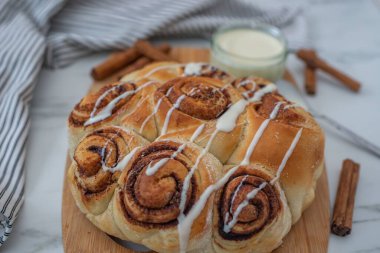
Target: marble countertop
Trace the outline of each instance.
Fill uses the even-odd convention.
[[[50,253],[63,252],[61,234],[61,213],[62,185],[67,146],[66,119],[73,106],[87,91],[91,83],[89,73],[91,67],[105,58],[105,53],[84,58],[67,68],[59,70],[43,70],[36,88],[31,108],[32,125],[27,146],[25,202],[10,238],[0,251],[5,252],[46,252]],[[309,32],[314,46],[323,57],[364,83],[360,94],[355,94],[344,88],[337,82],[324,74],[318,72],[318,94],[312,98],[308,98],[311,104],[321,112],[326,114],[380,146],[380,135],[377,131],[380,127],[380,85],[379,81],[380,59],[380,0],[355,1],[351,0],[311,0],[305,11],[310,28]],[[326,163],[328,170],[331,208],[334,201],[342,160],[349,157],[361,164],[361,174],[357,194],[352,234],[344,238],[330,235],[329,252],[369,253],[380,252],[380,243],[378,229],[380,225],[380,185],[380,159],[360,150],[338,133],[326,125],[322,124],[326,133]],[[302,83],[302,65],[292,57],[287,64],[295,75],[299,83]],[[202,46],[207,45],[204,41],[192,40],[174,41],[172,43],[192,46]]]

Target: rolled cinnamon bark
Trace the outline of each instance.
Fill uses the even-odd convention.
[[[315,95],[316,93],[316,70],[315,66],[310,64],[306,64],[305,68],[304,77],[305,91],[306,89],[307,94],[311,95]],[[313,50],[307,50],[308,56],[311,59],[313,59],[313,62],[317,57],[316,52]]]
[[[146,56],[146,57],[156,61],[171,61],[172,59],[171,57],[157,49],[152,44],[145,40],[140,40],[135,43],[135,47],[137,51],[138,52],[142,55]]]
[[[353,212],[355,199],[356,190],[358,182],[360,165],[349,159],[343,161],[343,166],[341,172],[339,184],[334,207],[333,219],[331,227],[331,231],[335,234],[341,236],[345,236],[351,233],[352,225]]]
[[[120,73],[120,75],[119,79],[128,74],[144,67],[153,61],[152,59],[145,56],[142,56],[135,61],[122,71],[122,73]],[[168,43],[164,43],[156,47],[159,51],[166,54],[169,53],[169,52],[171,48],[169,44]]]
[[[339,80],[347,87],[357,93],[360,89],[361,85],[360,83],[344,73],[337,69],[318,57],[312,58],[308,52],[309,50],[305,49],[301,49],[297,51],[297,57],[306,62],[309,66],[313,66],[322,70]]]
[[[143,55],[138,49],[134,46],[124,51],[118,52],[113,54],[102,63],[98,65],[93,68],[91,74],[94,79],[99,81],[104,79],[131,63],[136,66],[130,68],[128,73],[138,69],[146,65],[152,61],[150,60],[157,60],[155,56],[150,57],[143,60],[138,59]],[[161,57],[163,54],[164,56],[170,58],[164,54],[170,51],[170,46],[168,43],[160,44],[157,49],[153,47],[154,52],[159,52]],[[132,63],[137,60],[138,62]]]
[[[102,80],[114,73],[135,60],[142,55],[133,47],[132,47],[128,49],[127,50],[112,54],[102,63],[94,67],[91,72],[92,77],[96,80]]]

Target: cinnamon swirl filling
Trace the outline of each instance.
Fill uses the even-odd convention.
[[[301,125],[306,120],[301,115],[293,110],[296,106],[286,99],[276,91],[274,91],[263,94],[260,101],[255,101],[253,106],[258,114],[267,119],[277,104],[281,102],[281,106],[275,120],[279,122],[283,122],[288,124]],[[232,84],[247,100],[255,96],[256,93],[261,92],[266,87],[272,83],[265,79],[257,77],[253,77],[251,78],[240,78],[233,81]]]
[[[218,213],[218,231],[222,238],[229,240],[243,240],[248,239],[261,231],[274,220],[276,216],[281,210],[280,194],[276,188],[270,184],[270,178],[266,175],[256,170],[248,169],[240,169],[232,175],[222,190],[217,203]],[[265,187],[259,191],[257,193],[254,198],[250,199],[248,203],[241,210],[241,206],[246,200],[247,194],[260,187],[264,183],[266,183]],[[226,228],[233,219],[237,219],[237,220],[233,227],[228,232]],[[237,218],[235,212],[239,212]],[[238,210],[240,207],[240,213]]]
[[[97,193],[103,191],[111,184],[115,183],[120,174],[118,171],[114,172],[110,170],[105,170],[102,168],[114,168],[130,151],[128,148],[130,139],[121,129],[109,127],[95,131],[84,138],[77,147],[74,154],[74,159],[77,165],[76,175],[79,186],[84,190],[86,194]]]
[[[276,105],[276,104],[281,103],[280,109],[275,120],[275,121],[284,123],[297,126],[302,126],[305,122],[306,119],[299,113],[295,111],[291,103],[279,94],[268,94],[262,98],[261,103],[254,105],[256,112],[264,118],[268,118],[270,114]]]
[[[174,158],[172,154],[179,149],[180,144],[174,142],[164,141],[153,143],[137,153],[134,157],[127,175],[123,181],[122,189],[119,193],[119,199],[126,219],[135,224],[146,227],[155,228],[164,228],[178,225],[177,218],[180,213],[179,205],[181,200],[181,193],[185,178],[192,166],[191,162],[181,151]],[[197,184],[194,176],[190,181],[189,187],[187,191],[187,197],[185,212],[186,214],[194,203],[197,189]],[[148,176],[146,172],[147,168],[166,158],[168,160],[161,166],[157,172],[152,175]]]
[[[231,84],[234,87],[242,94],[244,98],[248,99],[253,97],[256,92],[268,85],[272,83],[271,82],[263,78],[255,77],[245,77],[243,78],[239,78],[234,80]]]
[[[177,78],[169,81],[157,90],[161,95],[168,94],[167,97],[170,102],[174,105],[182,96],[181,102],[179,105],[178,109],[184,113],[193,117],[204,120],[211,120],[217,118],[227,110],[231,103],[228,91],[221,88],[223,85],[215,82],[215,80],[199,77],[185,77],[181,78]]]
[[[69,123],[74,126],[81,126],[85,125],[86,121],[100,113],[104,108],[114,100],[123,94],[130,91],[136,90],[136,84],[129,82],[119,82],[111,84],[105,86],[95,93],[90,94],[82,99],[74,108],[69,117]],[[113,106],[110,117],[116,113],[127,104],[130,99],[135,95],[131,94],[120,100]]]

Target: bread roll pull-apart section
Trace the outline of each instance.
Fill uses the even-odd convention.
[[[312,115],[299,105],[288,100],[279,93],[275,84],[260,77],[237,78],[206,63],[191,63],[161,62],[152,64],[125,76],[118,82],[107,85],[97,91],[86,96],[75,106],[68,119],[71,165],[67,173],[71,190],[77,205],[91,222],[106,233],[128,241],[143,245],[157,252],[218,252],[260,253],[271,252],[280,246],[284,237],[314,199],[316,183],[322,171],[324,159],[324,134]]]

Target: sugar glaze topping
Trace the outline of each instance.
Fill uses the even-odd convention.
[[[243,159],[239,165],[232,168],[220,179],[215,183],[209,186],[201,195],[198,200],[190,210],[186,216],[184,212],[187,195],[186,194],[189,187],[190,181],[201,160],[208,152],[214,139],[219,132],[230,132],[235,128],[238,117],[242,114],[249,103],[260,101],[263,96],[276,90],[275,84],[270,84],[255,92],[253,97],[240,100],[233,105],[217,119],[215,130],[211,135],[205,147],[197,158],[194,164],[185,178],[182,189],[179,208],[180,208],[180,213],[178,217],[178,230],[181,252],[186,252],[189,237],[192,225],[194,221],[202,211],[212,193],[221,188],[227,182],[230,177],[240,166],[249,164],[249,159],[257,144],[268,125],[270,121],[276,118],[282,102],[276,104],[268,119],[264,120],[255,134]],[[245,200],[240,204],[233,214],[232,220],[228,223],[228,217],[225,218],[224,231],[228,233],[236,223],[240,213],[249,202],[261,190],[269,183],[264,182],[257,188],[248,193]],[[297,133],[285,155],[278,169],[275,177],[269,182],[273,184],[279,179],[284,168],[288,160],[292,154],[302,134],[302,127]],[[195,75],[200,74],[202,64],[191,63],[193,64],[175,64],[167,66],[163,66],[153,69],[143,77],[146,77],[161,69],[185,66],[184,75]],[[173,159],[185,149],[186,144],[182,144],[170,157],[162,159],[154,164],[149,164],[146,173],[149,176],[154,175],[168,160]],[[112,105],[102,110],[99,114],[94,117],[93,112],[88,124],[101,120],[112,112],[113,106],[122,99],[132,94],[127,94],[123,94],[112,101]],[[181,95],[167,113],[163,129],[162,134],[166,133],[172,112],[179,107],[185,96]],[[138,148],[135,148],[119,162],[117,166],[113,168],[103,168],[106,170],[118,170],[125,167]],[[144,121],[140,129],[141,132],[151,117],[156,114],[164,97],[162,97],[157,103],[152,113]],[[205,124],[201,124],[195,131],[189,141],[194,142],[204,129]],[[237,195],[243,182],[240,183],[233,196],[233,200]],[[99,99],[98,106],[107,94],[103,94]],[[165,96],[169,95],[171,90],[169,89]],[[291,108],[285,106],[284,109]],[[238,85],[247,85],[243,83]]]
[[[102,101],[108,94],[124,84],[124,83],[118,85],[110,89],[105,92],[98,98],[96,102],[93,110],[90,115],[90,117],[84,124],[84,126],[87,126],[96,123],[105,119],[112,115],[112,112],[117,103],[121,100],[128,97],[129,96],[133,95],[144,88],[155,83],[152,81],[146,83],[134,90],[127,91],[120,95],[114,99],[103,108],[99,113],[95,115],[96,112],[99,106]]]

